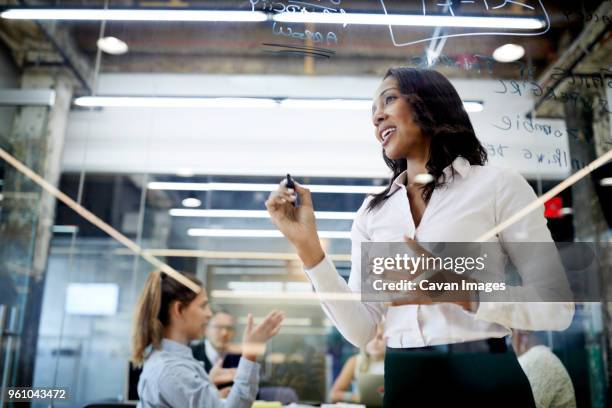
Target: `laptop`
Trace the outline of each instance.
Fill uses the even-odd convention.
[[[127,369],[124,386],[124,402],[131,403],[138,403],[139,399],[137,388],[139,379],[142,372],[142,368],[135,367],[131,362],[127,362]]]

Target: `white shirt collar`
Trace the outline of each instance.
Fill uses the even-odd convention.
[[[461,156],[459,156],[454,159],[452,163],[443,170],[443,173],[448,181],[452,176],[452,170],[454,169],[461,177],[465,178],[469,173],[471,165],[468,160]],[[406,187],[407,169],[394,179],[390,190],[388,196],[392,195],[394,192],[402,186]]]
[[[205,339],[204,342],[206,355],[210,362],[214,365],[217,361],[218,359],[222,358],[222,357],[213,346],[208,339]]]

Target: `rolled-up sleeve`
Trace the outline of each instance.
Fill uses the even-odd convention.
[[[305,271],[313,285],[316,292],[319,296],[324,312],[340,332],[349,342],[358,347],[364,347],[375,336],[377,324],[381,321],[385,306],[380,302],[362,302],[359,297],[361,290],[361,243],[369,240],[366,232],[365,221],[366,206],[369,200],[367,198],[357,213],[351,229],[351,270],[348,284],[339,274],[333,263],[327,256],[318,264],[314,267]]]
[[[481,294],[481,302],[475,316],[478,319],[501,324],[507,327],[528,330],[565,330],[571,323],[574,313],[574,303],[568,301],[571,297],[571,292],[558,254],[555,247],[541,206],[524,214],[519,220],[500,231],[499,238],[505,251],[521,276],[522,286],[509,286],[503,296],[510,301],[504,302],[496,298],[497,294]],[[496,194],[496,223],[499,225],[524,209],[537,199],[533,189],[519,173],[504,169]],[[522,242],[543,243],[548,245],[538,245],[512,244]],[[546,301],[551,299],[564,300],[556,302]],[[538,303],[538,299],[545,300]]]
[[[259,364],[241,358],[239,363],[231,390],[226,400],[219,397],[219,391],[209,378],[202,378],[189,367],[178,364],[166,366],[161,373],[158,386],[160,395],[160,402],[166,406],[175,407],[202,408],[215,408],[219,407],[230,408],[249,408],[255,399],[258,390],[259,376]]]

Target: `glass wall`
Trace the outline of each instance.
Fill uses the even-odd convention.
[[[610,241],[611,210],[610,45],[604,18],[610,14],[610,2],[530,1],[465,2],[341,1],[201,1],[125,2],[121,7],[137,12],[157,10],[170,11],[161,21],[76,20],[56,15],[35,26],[31,17],[18,21],[3,13],[0,30],[20,40],[39,33],[44,43],[59,60],[36,65],[26,56],[21,61],[10,44],[0,51],[0,90],[53,89],[57,102],[47,106],[6,102],[0,108],[0,305],[0,323],[6,314],[2,343],[2,386],[69,387],[71,402],[54,402],[54,406],[81,406],[93,401],[130,401],[130,342],[135,306],[147,276],[160,265],[196,275],[204,283],[214,309],[226,311],[235,317],[235,342],[240,343],[248,312],[258,321],[274,308],[285,311],[285,323],[262,357],[262,387],[284,387],[296,401],[319,403],[330,401],[330,390],[347,360],[360,351],[344,339],[326,315],[293,247],[276,229],[265,212],[264,200],[287,173],[311,188],[322,245],[345,280],[350,275],[350,231],[355,214],[368,194],[383,190],[391,177],[372,127],[372,96],[389,66],[432,68],[446,75],[455,86],[492,166],[514,169],[527,180],[539,198],[545,195],[545,215],[554,240],[560,242],[589,242],[602,246]],[[577,303],[574,320],[566,331],[539,333],[539,339],[559,357],[572,379],[578,407],[603,407],[609,384],[609,264],[601,266],[601,301]],[[56,11],[69,7],[97,11],[120,6],[102,2],[37,2]],[[219,10],[241,13],[254,21],[203,21],[200,11]],[[509,19],[487,29],[462,26],[462,16]],[[418,23],[376,23],[376,16],[396,15],[415,17]],[[299,22],[299,16],[314,16],[338,21]],[[363,25],[350,18],[372,14],[375,21]],[[125,53],[111,49],[121,41],[128,45]],[[425,17],[444,17],[433,25]]]

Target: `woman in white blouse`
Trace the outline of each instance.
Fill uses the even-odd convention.
[[[468,242],[477,240],[538,198],[528,184],[517,172],[485,165],[487,153],[477,138],[461,100],[451,83],[437,71],[408,68],[391,68],[374,94],[372,117],[376,138],[382,144],[384,160],[393,173],[388,187],[382,193],[367,197],[358,211],[352,227],[352,267],[348,284],[340,276],[320,245],[310,192],[295,182],[295,190],[286,188],[283,181],[265,204],[274,223],[295,247],[316,290],[320,294],[361,292],[361,242],[368,242]],[[528,330],[564,330],[571,322],[574,310],[573,303],[444,302],[398,302],[390,304],[341,299],[337,296],[321,296],[323,308],[345,338],[361,348],[375,335],[376,325],[385,318],[387,347],[385,362],[385,406],[404,406],[425,403],[431,406],[440,406],[450,399],[455,406],[534,406],[529,384],[513,353],[487,354],[462,353],[495,343],[505,345],[503,339],[513,327]],[[490,241],[515,264],[524,282],[530,280],[529,265],[532,260],[517,252],[508,242],[526,241],[551,243],[552,239],[541,207],[500,231]],[[300,195],[300,205],[295,208],[296,192]],[[446,344],[444,353],[435,350]],[[518,290],[512,300],[520,299]]]

